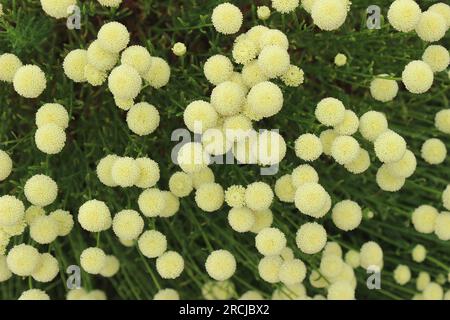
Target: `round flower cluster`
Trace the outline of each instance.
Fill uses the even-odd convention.
[[[442,110],[438,112],[435,116],[435,127],[440,131],[447,134],[450,134],[450,109],[442,109]]]
[[[147,157],[143,157],[135,159],[128,157],[121,157],[111,154],[101,159],[97,165],[96,172],[100,182],[107,186],[112,187],[120,186],[121,187],[128,187],[135,186],[143,189],[152,187],[160,180],[160,172],[158,163]]]
[[[2,181],[8,178],[12,171],[13,165],[12,161],[9,155],[5,151],[1,150],[0,151],[0,181]]]
[[[306,7],[310,7],[310,13],[313,20],[314,24],[324,31],[330,31],[339,29],[344,23],[347,17],[347,14],[350,9],[350,1],[346,1],[342,0],[338,1],[334,0],[316,0],[310,2],[312,3]]]
[[[40,107],[36,114],[36,121],[37,128],[35,135],[35,142],[38,149],[47,154],[56,154],[62,151],[65,145],[66,139],[65,129],[67,129],[69,121],[69,116],[66,109],[62,105],[55,103],[47,103]]]
[[[381,74],[372,80],[370,87],[370,92],[373,98],[378,101],[383,102],[388,102],[393,100],[398,94],[399,88],[397,81],[392,79],[389,79],[389,75],[385,74]]]
[[[239,8],[234,5],[230,3],[226,2],[219,5],[214,8],[211,19],[214,27],[216,31],[223,34],[228,35],[234,34],[238,32],[242,25],[243,19],[242,13]]]
[[[17,93],[23,97],[28,98],[36,98],[40,96],[47,86],[47,82],[45,74],[41,69],[41,68],[35,65],[25,65],[21,66],[17,69],[15,69],[18,65],[18,61],[7,61],[7,67],[6,72],[15,70],[14,75],[12,80],[14,89]],[[5,62],[3,61],[0,60],[0,62]]]
[[[75,82],[87,82],[94,86],[101,86],[108,78],[108,86],[118,107],[124,110],[135,109],[127,117],[127,122],[131,130],[138,135],[144,135],[149,134],[155,130],[159,123],[159,114],[154,107],[146,103],[135,104],[134,100],[140,93],[143,83],[143,79],[147,81],[149,85],[157,89],[166,85],[170,77],[170,68],[166,61],[158,57],[152,57],[145,47],[137,45],[127,47],[130,40],[130,33],[123,24],[116,22],[110,22],[103,25],[98,32],[97,39],[90,44],[87,50],[76,49],[68,53],[63,62],[64,73]],[[118,6],[120,2],[114,0],[105,2],[104,6]],[[116,66],[120,59],[121,64]]]
[[[147,217],[154,217],[158,216],[167,218],[173,216],[179,209],[179,199],[169,191],[162,191],[154,187],[144,190],[140,195],[138,199],[138,205],[141,212]]]
[[[335,56],[334,61],[335,65],[339,67],[346,65],[347,61],[347,57],[346,55],[342,53],[339,53]]]
[[[424,160],[429,164],[434,165],[442,164],[445,160],[447,155],[447,149],[445,144],[439,139],[435,138],[427,139],[423,144],[421,148],[421,155]]]
[[[270,17],[271,13],[270,8],[266,6],[258,6],[257,9],[257,14],[258,18],[262,20],[266,20]]]
[[[78,2],[75,0],[40,0],[40,3],[43,10],[46,14],[54,18],[59,19],[68,17],[71,13],[71,7],[73,7]]]

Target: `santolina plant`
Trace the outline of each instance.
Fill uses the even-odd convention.
[[[37,4],[27,0],[19,7],[14,3],[0,6],[0,271],[0,298],[25,300],[186,299],[297,300],[412,299],[435,300],[450,299],[450,258],[447,250],[450,239],[450,193],[448,159],[450,125],[447,33],[450,26],[450,7],[444,2],[425,4],[410,0],[394,0],[380,12],[380,29],[368,30],[358,28],[370,2],[363,0],[354,5],[348,0],[272,0],[265,3],[214,1],[142,1],[102,0],[82,2],[71,0],[40,0]],[[80,29],[67,29],[66,21],[79,18]]]

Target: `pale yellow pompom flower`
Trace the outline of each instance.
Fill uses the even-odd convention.
[[[184,43],[178,42],[173,45],[171,50],[175,55],[180,57],[185,55],[187,50],[186,45]]]
[[[236,39],[233,45],[232,55],[235,62],[243,65],[247,64],[256,58],[259,52],[259,48],[258,44],[254,42],[251,38],[244,34],[236,38]]]
[[[136,163],[139,168],[139,174],[137,179],[134,185],[140,188],[149,188],[154,186],[159,181],[160,177],[160,171],[159,166],[157,162],[147,157],[136,158]]]
[[[98,37],[99,43],[103,49],[114,53],[118,53],[127,47],[130,40],[130,35],[126,27],[122,24],[118,22],[113,21],[105,24],[101,27],[98,33]]]
[[[353,174],[360,174],[366,171],[370,166],[371,162],[369,154],[366,150],[361,148],[359,153],[356,159],[350,162],[345,164],[344,166],[347,170]]]
[[[87,80],[85,76],[85,68],[88,63],[87,50],[76,49],[69,52],[64,59],[63,66],[64,72],[68,78],[75,82],[84,82]]]
[[[378,136],[374,143],[375,152],[379,160],[385,163],[391,163],[396,162],[402,159],[405,154],[406,150],[406,143],[405,139],[398,134],[391,130],[388,130]]]
[[[118,259],[114,256],[112,255],[108,255],[107,254],[105,263],[103,267],[100,272],[100,274],[104,277],[113,277],[119,271],[120,267],[120,263]]]
[[[438,13],[431,11],[425,11],[420,15],[420,19],[415,27],[416,34],[424,41],[429,42],[435,42],[441,40],[445,35],[448,28],[447,26],[447,22],[443,16]]]
[[[437,113],[435,117],[435,127],[440,131],[447,134],[450,134],[450,109],[443,109]]]
[[[279,278],[281,282],[288,286],[300,283],[305,279],[307,270],[305,264],[301,260],[297,259],[290,260],[284,261],[280,267],[279,274]]]
[[[118,98],[125,99],[135,99],[138,95],[141,90],[142,84],[142,80],[137,70],[130,66],[126,65],[121,65],[114,68],[111,72],[108,78],[108,86],[113,95]]]
[[[289,203],[293,203],[295,198],[295,193],[296,189],[294,185],[293,184],[291,175],[287,174],[277,179],[274,189],[276,195],[281,201]]]
[[[238,114],[242,109],[243,105],[245,101],[245,92],[240,85],[234,82],[229,81],[225,81],[220,84],[214,88],[211,94],[211,104],[220,115],[226,116],[230,116]]]
[[[205,101],[197,100],[192,102],[188,105],[184,111],[183,116],[184,122],[187,128],[191,131],[199,134],[204,132],[207,130],[216,126],[218,119],[218,114],[214,108],[211,104]]]
[[[33,279],[39,282],[47,283],[51,281],[58,275],[59,271],[59,264],[57,259],[48,253],[42,253],[41,256],[41,263],[39,267],[32,274]]]
[[[255,220],[255,221],[251,229],[249,230],[253,233],[258,233],[262,230],[271,226],[273,222],[273,215],[271,210],[269,209],[264,209],[266,210],[254,211],[253,212]]]
[[[99,86],[103,84],[106,80],[108,74],[104,71],[99,70],[92,65],[88,63],[87,63],[84,68],[84,77],[89,84],[93,86]]]
[[[156,107],[146,102],[138,103],[131,107],[127,114],[126,120],[129,128],[132,132],[140,136],[148,135],[154,132],[158,127],[160,123],[160,116],[158,111]]]
[[[163,87],[168,84],[171,74],[170,66],[168,64],[165,60],[159,57],[152,57],[152,62],[150,67],[148,71],[142,77],[149,83],[152,88],[158,89]]]
[[[334,283],[329,286],[328,290],[327,299],[330,300],[355,300],[355,290],[349,281],[338,281]]]
[[[138,205],[141,212],[147,217],[155,217],[161,214],[165,208],[167,199],[165,194],[160,190],[156,188],[150,188],[143,191],[140,195],[138,199]]]
[[[128,157],[120,157],[115,160],[112,166],[111,171],[113,181],[118,185],[122,187],[130,187],[134,185],[139,177],[140,169],[135,159]]]
[[[333,142],[331,148],[331,154],[335,161],[342,165],[345,165],[354,161],[357,159],[361,150],[360,146],[357,140],[350,136],[338,136]]]
[[[327,239],[327,234],[325,228],[321,225],[315,222],[303,224],[299,229],[296,234],[296,243],[298,247],[303,253],[308,254],[314,254],[319,252],[325,247]]]
[[[388,102],[393,100],[397,96],[399,88],[398,84],[395,80],[389,79],[385,79],[389,76],[386,74],[380,74],[374,79],[372,81],[370,85],[370,92],[373,98],[378,101],[383,102]]]
[[[413,211],[412,216],[412,222],[414,227],[418,232],[428,234],[434,232],[435,222],[437,217],[439,213],[438,213],[437,209],[429,205],[421,205]]]
[[[409,282],[411,278],[411,272],[408,266],[404,265],[398,265],[394,271],[394,279],[396,282],[397,283],[403,286]]]
[[[428,64],[431,68],[433,72],[440,72],[446,70],[450,62],[450,55],[448,50],[444,47],[440,45],[429,45],[425,50],[422,56],[422,60]]]
[[[16,55],[8,53],[3,53],[5,54],[0,55],[0,81],[9,82],[13,82],[14,76],[17,71],[23,65],[19,58]]]
[[[245,192],[246,188],[244,186],[240,185],[233,185],[229,187],[228,187],[226,191],[225,192],[225,201],[227,205],[233,208],[241,208],[245,206]]]
[[[17,70],[14,75],[13,82],[14,88],[17,93],[22,96],[26,98],[37,98],[44,91],[47,86],[47,82],[45,74],[38,66],[32,65],[24,65]]]
[[[339,67],[346,65],[347,61],[347,57],[346,55],[342,53],[339,53],[335,56],[334,61],[335,65]]]
[[[357,132],[359,125],[359,119],[358,117],[353,111],[349,110],[345,110],[344,120],[333,128],[339,135],[352,135]]]
[[[0,151],[0,181],[2,181],[6,179],[11,173],[12,171],[13,165],[12,161],[10,157],[5,151],[1,150]]]
[[[67,111],[61,104],[55,103],[46,103],[39,108],[36,114],[36,124],[38,128],[50,123],[57,125],[63,129],[67,129],[69,121],[69,116]]]
[[[426,140],[423,144],[421,148],[421,155],[424,160],[429,164],[434,165],[442,164],[445,160],[447,155],[447,150],[445,144],[440,139],[434,138]]]
[[[218,281],[223,281],[227,280],[232,277],[236,270],[236,262],[235,258],[229,251],[225,250],[217,250],[210,253],[210,254],[206,260],[205,265],[206,270],[209,276]]]
[[[28,179],[24,187],[24,192],[27,199],[32,204],[37,206],[44,207],[54,202],[56,199],[58,191],[58,187],[55,181],[51,178],[45,175],[39,174]]]
[[[388,130],[388,123],[386,117],[383,113],[375,111],[369,111],[365,113],[360,117],[359,130],[362,136],[366,139],[373,142],[377,139],[380,135]]]
[[[228,222],[233,230],[240,233],[247,232],[251,230],[255,223],[255,216],[252,210],[245,207],[241,207],[239,208],[233,208],[229,211],[228,216]]]
[[[148,230],[143,233],[139,238],[138,243],[138,247],[142,254],[148,258],[155,258],[160,256],[166,251],[167,247],[167,241],[165,235],[158,231],[154,230]]]
[[[97,177],[99,178],[100,182],[107,186],[112,187],[118,186],[117,185],[117,183],[113,181],[112,174],[112,167],[114,163],[119,157],[116,155],[111,154],[113,155],[108,155],[101,159],[97,165],[96,170]]]
[[[112,226],[113,230],[117,237],[123,240],[134,240],[138,238],[142,232],[144,227],[144,221],[138,212],[134,210],[122,210],[115,215],[112,221]]]
[[[135,45],[129,47],[122,52],[121,59],[121,63],[132,67],[137,70],[140,75],[143,76],[147,73],[151,66],[153,61],[151,56],[147,49],[142,46]]]
[[[30,226],[30,237],[35,241],[40,244],[48,244],[52,242],[57,238],[58,234],[58,224],[51,216],[47,216],[43,215],[43,216],[38,217],[34,220]]]
[[[340,202],[336,203],[332,211],[332,219],[335,225],[340,229],[344,231],[350,231],[356,229],[360,224],[362,220],[362,211],[360,206],[356,202],[349,200],[345,200]]]
[[[103,49],[100,44],[99,40],[94,40],[89,46],[87,50],[87,55],[88,63],[95,67],[97,69],[101,71],[108,71],[112,69],[117,63],[119,57],[117,53],[113,53],[109,51]]]
[[[23,204],[20,200],[13,196],[8,195],[0,196],[0,226],[4,227],[7,226],[12,226],[16,224],[22,220],[25,214],[25,208]]]
[[[423,262],[426,258],[427,252],[426,248],[422,245],[421,244],[417,244],[413,249],[411,253],[413,261],[419,263]]]
[[[213,84],[218,85],[223,82],[228,81],[231,77],[233,73],[233,65],[229,58],[225,56],[221,55],[212,55],[205,63],[203,69],[204,74],[207,80]]]
[[[450,210],[450,184],[448,185],[447,185],[442,194],[442,202],[444,207],[448,210]]]
[[[405,182],[405,178],[393,175],[390,172],[387,168],[386,164],[383,164],[378,170],[376,174],[376,181],[379,187],[383,190],[389,192],[396,192],[400,190],[403,186]]]
[[[286,85],[292,87],[297,87],[304,83],[304,71],[298,67],[294,65],[290,65],[290,66],[284,74],[280,76],[280,78],[284,83]]]
[[[201,143],[195,142],[188,142],[181,147],[178,152],[177,159],[178,164],[183,171],[189,174],[193,174],[194,173],[199,172],[203,169],[206,168],[210,161],[210,157],[205,151]]]
[[[428,11],[435,12],[441,15],[446,21],[447,25],[447,29],[450,28],[450,7],[449,5],[442,2],[440,2],[435,4],[434,4],[428,8]]]
[[[35,133],[35,142],[38,149],[44,153],[52,155],[60,153],[64,147],[67,139],[66,134],[63,128],[53,123],[49,123],[38,127]]]
[[[67,17],[71,14],[70,7],[76,5],[76,0],[40,0],[41,5],[44,12],[48,15],[54,18],[58,19]]]
[[[420,60],[416,60],[412,61],[406,65],[402,73],[402,80],[408,91],[415,94],[421,94],[427,92],[431,87],[433,83],[434,79],[433,72],[431,68],[428,64]]]
[[[170,177],[169,182],[169,188],[172,193],[176,196],[182,198],[180,197],[185,197],[187,196],[192,192],[193,188],[192,178],[187,174],[183,172],[179,171],[180,172],[176,172]]]
[[[387,17],[391,25],[397,30],[401,32],[408,32],[413,31],[419,21],[421,13],[421,10],[419,6],[415,1],[411,0],[396,0],[389,6]]]
[[[111,213],[109,209],[104,202],[94,199],[86,202],[79,208],[78,215],[78,220],[82,228],[90,232],[98,232],[106,230],[110,228],[112,223]]]
[[[29,276],[39,268],[41,263],[41,256],[39,252],[33,247],[29,245],[24,244],[20,244],[15,246],[10,249],[7,255],[6,260],[8,268],[11,272],[17,275],[22,277]]]
[[[344,23],[346,19],[348,9],[346,5],[343,1],[329,0],[320,0],[313,3],[311,10],[311,16],[315,25],[316,25],[321,29],[327,31],[335,30],[341,27]]]
[[[242,13],[239,8],[232,4],[226,2],[221,4],[220,4],[214,8],[211,19],[214,27],[217,32],[227,35],[234,34],[238,32],[241,27],[243,21],[243,17]]]
[[[305,164],[306,165],[301,165],[295,168],[292,172],[291,177],[293,186],[297,189],[297,188],[306,183],[318,183],[319,179],[318,173],[317,172],[312,166]]]
[[[211,212],[219,210],[223,204],[224,200],[224,191],[221,185],[214,183],[205,183],[200,186],[196,191],[195,197],[195,201],[199,208],[207,212]]]
[[[277,85],[273,83],[268,81],[264,81],[259,83],[252,87],[247,97],[247,101],[249,109],[252,113],[261,117],[270,117],[278,113],[281,109],[283,105],[283,95],[281,89]]]
[[[57,235],[60,236],[66,236],[70,233],[73,228],[74,224],[73,216],[70,212],[59,209],[50,213],[49,216],[56,222],[57,226]]]
[[[274,195],[272,190],[270,186],[263,182],[255,182],[247,186],[245,193],[245,201],[247,206],[254,211],[258,211],[268,209],[272,203]]]
[[[90,274],[99,274],[105,265],[106,261],[106,256],[103,250],[99,248],[95,247],[91,247],[83,250],[80,256],[80,264],[84,271]]]
[[[308,161],[313,161],[319,158],[323,151],[321,140],[317,136],[313,134],[307,133],[302,135],[296,139],[295,144],[295,152],[298,157],[303,160]]]
[[[23,292],[22,293],[18,299],[19,300],[30,300],[30,301],[34,300],[39,301],[43,301],[50,300],[50,298],[48,294],[44,291],[39,289],[30,289]]]
[[[415,156],[410,150],[406,150],[405,154],[404,155],[399,161],[386,164],[386,168],[392,176],[396,176],[406,178],[410,177],[414,172],[416,168],[417,164],[417,161]]]
[[[172,251],[168,251],[163,254],[157,258],[156,263],[156,268],[160,276],[164,279],[175,279],[180,276],[184,269],[184,260],[180,254],[176,252]]]
[[[257,14],[258,18],[262,20],[266,20],[270,17],[271,13],[270,8],[266,6],[258,6],[257,9]]]
[[[439,239],[443,241],[447,241],[450,240],[450,212],[442,212],[437,216],[435,221],[434,232]]]
[[[266,256],[270,256],[279,255],[286,246],[286,238],[285,234],[278,229],[272,227],[270,228],[265,228],[260,231],[255,238],[255,245],[259,253]]]
[[[281,76],[287,72],[290,66],[290,57],[287,51],[283,48],[279,46],[275,45],[269,45],[264,47],[258,57],[258,64],[260,68],[263,72],[268,78],[275,78]]]
[[[345,107],[341,101],[337,99],[329,97],[330,98],[325,98],[320,101],[317,105],[315,111],[315,115],[318,121],[324,125],[329,126],[334,126],[340,124],[344,120],[345,114]]]
[[[179,294],[176,290],[167,288],[168,289],[162,289],[157,292],[153,298],[153,300],[180,300],[180,298]]]
[[[373,241],[365,242],[361,247],[360,252],[360,258],[361,266],[365,269],[369,269],[375,267],[382,268],[384,263],[383,262],[383,253],[382,249],[379,244]]]

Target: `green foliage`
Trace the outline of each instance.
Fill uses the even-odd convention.
[[[38,99],[23,99],[16,94],[10,84],[0,84],[0,148],[13,155],[14,170],[9,179],[0,184],[0,194],[13,194],[24,200],[23,187],[26,180],[37,172],[47,174],[57,181],[60,190],[57,202],[45,209],[50,210],[61,208],[71,211],[75,218],[79,207],[84,201],[95,198],[106,202],[113,213],[126,208],[137,210],[138,189],[105,188],[96,177],[95,168],[97,161],[109,153],[135,157],[147,155],[159,163],[162,177],[158,187],[167,190],[169,175],[180,169],[170,161],[170,153],[176,142],[169,141],[173,129],[185,127],[181,116],[186,105],[195,99],[208,99],[212,88],[203,76],[202,67],[207,57],[219,53],[230,55],[233,38],[220,35],[212,28],[209,18],[212,9],[222,1],[178,0],[153,1],[149,0],[124,1],[120,9],[104,9],[93,0],[81,1],[82,30],[67,30],[64,19],[56,20],[45,15],[36,0],[4,1],[5,16],[0,19],[0,53],[9,52],[16,54],[23,62],[39,64],[47,74],[48,87]],[[386,73],[398,78],[406,62],[420,58],[426,46],[414,33],[397,33],[385,22],[379,31],[365,28],[365,10],[374,1],[364,0],[355,1],[344,27],[335,32],[319,32],[312,24],[309,15],[300,8],[288,15],[273,14],[266,23],[256,19],[256,5],[269,5],[269,1],[234,1],[242,9],[245,18],[244,30],[261,23],[287,33],[290,43],[291,62],[304,69],[306,81],[300,88],[283,88],[285,99],[283,110],[276,116],[258,123],[257,128],[278,128],[288,143],[288,153],[276,176],[260,176],[257,166],[216,165],[212,167],[217,181],[226,188],[232,184],[245,184],[261,180],[274,185],[276,178],[287,173],[302,162],[293,153],[293,143],[300,134],[307,132],[320,133],[324,128],[315,120],[313,110],[319,100],[329,95],[338,98],[359,116],[370,109],[386,113],[391,128],[403,136],[418,159],[418,169],[400,192],[392,194],[381,191],[375,183],[376,169],[381,165],[374,155],[373,148],[357,134],[357,138],[370,153],[373,166],[363,175],[350,175],[345,169],[325,156],[312,164],[319,173],[321,183],[332,196],[333,202],[348,199],[358,202],[364,209],[376,213],[373,219],[365,218],[360,228],[348,234],[334,228],[329,215],[322,219],[331,240],[337,241],[346,249],[357,249],[368,240],[380,242],[385,254],[385,267],[382,274],[382,290],[368,290],[365,285],[366,273],[361,268],[357,273],[359,284],[356,296],[361,299],[410,299],[416,291],[414,281],[402,287],[393,283],[392,272],[399,263],[408,265],[412,270],[414,279],[421,270],[429,272],[433,277],[450,272],[450,243],[437,240],[437,236],[418,234],[410,224],[411,210],[422,204],[431,204],[443,211],[440,195],[450,180],[449,160],[436,167],[428,165],[420,158],[420,146],[428,138],[439,137],[450,150],[450,139],[434,128],[434,114],[444,108],[449,108],[449,79],[446,72],[437,74],[432,89],[425,95],[412,95],[403,88],[393,102],[383,104],[371,98],[367,87],[374,75]],[[173,288],[179,291],[182,298],[201,299],[201,287],[209,278],[204,269],[204,262],[211,249],[228,249],[236,255],[239,269],[233,279],[237,289],[236,297],[250,289],[260,290],[268,298],[275,287],[260,280],[256,267],[260,258],[254,246],[254,235],[233,233],[227,222],[227,207],[209,215],[196,206],[192,195],[181,200],[181,208],[177,215],[168,219],[146,219],[146,228],[155,228],[167,235],[170,248],[179,252],[185,258],[186,268],[180,279],[169,281],[160,279],[155,268],[155,261],[144,258],[136,248],[124,248],[110,230],[99,235],[100,246],[108,253],[116,255],[122,263],[120,273],[111,279],[83,274],[82,285],[88,289],[103,289],[111,299],[151,299],[159,288]],[[139,99],[154,104],[161,112],[161,124],[155,133],[145,137],[137,137],[127,128],[124,112],[116,107],[106,85],[97,88],[71,82],[63,73],[62,62],[69,50],[87,47],[103,23],[116,19],[125,24],[132,33],[132,44],[146,45],[152,55],[168,59],[172,74],[170,83],[160,90],[144,89]],[[59,102],[68,109],[71,119],[67,132],[68,142],[62,153],[49,157],[40,152],[34,144],[34,113],[45,102]],[[62,275],[47,285],[31,281],[31,286],[46,290],[53,299],[64,299],[66,292],[65,282],[67,266],[78,263],[80,253],[85,248],[96,244],[97,235],[87,233],[77,225],[68,237],[58,239],[49,246],[37,246],[41,252],[50,251],[59,259]],[[295,246],[295,233],[299,226],[309,220],[293,206],[276,201],[273,206],[274,224],[287,234],[288,244],[310,269],[318,268],[320,257],[303,255]],[[29,286],[28,279],[13,278],[0,285],[0,299],[15,299]],[[417,243],[423,244],[429,251],[428,259],[420,265],[412,261],[410,252]],[[186,43],[189,51],[184,58],[175,58],[170,49],[177,40]],[[345,53],[349,59],[346,66],[337,68],[332,61],[338,52]],[[385,16],[390,1],[376,1]],[[25,236],[14,239],[12,243],[31,242],[26,231]],[[305,281],[310,295],[321,292]],[[448,36],[440,42],[449,47]]]

